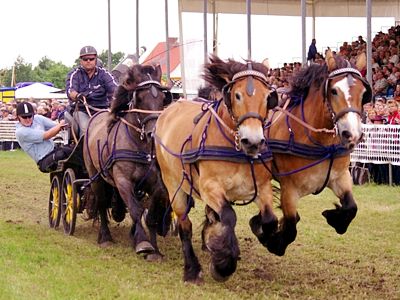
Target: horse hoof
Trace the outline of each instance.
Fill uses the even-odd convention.
[[[145,260],[150,262],[154,262],[163,261],[164,259],[163,255],[162,255],[159,253],[152,253],[145,255]]]
[[[104,241],[106,242],[99,243],[99,247],[102,248],[107,248],[112,246],[113,242],[109,241]]]
[[[184,280],[184,284],[191,284],[200,285],[204,284],[204,280],[202,274],[202,272],[200,272],[197,276],[197,277],[190,279],[186,279]]]
[[[209,269],[210,273],[214,280],[216,280],[218,282],[223,282],[227,281],[230,277],[231,276],[223,276],[216,271],[214,264],[210,263],[209,265]]]
[[[344,234],[347,230],[348,226],[351,222],[352,218],[349,220],[345,218],[345,214],[341,211],[337,209],[333,209],[331,210],[327,210],[323,211],[322,215],[326,218],[328,224],[333,227],[338,234]]]
[[[154,253],[155,251],[154,247],[147,241],[143,241],[136,245],[135,250],[137,254],[147,254]]]

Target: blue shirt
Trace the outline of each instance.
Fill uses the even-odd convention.
[[[68,73],[66,81],[66,92],[69,98],[72,90],[73,90],[85,96],[88,104],[94,107],[101,108],[108,108],[117,84],[112,74],[103,68],[97,66],[94,74],[91,79],[86,72],[82,67],[77,67]],[[79,103],[79,110],[86,111],[84,105],[81,103]],[[76,106],[72,103],[71,107],[73,108]]]
[[[54,144],[53,140],[44,140],[44,133],[56,125],[56,123],[50,119],[40,115],[35,115],[31,126],[27,127],[17,122],[16,129],[16,138],[18,142],[21,147],[36,163],[49,153],[54,149]]]

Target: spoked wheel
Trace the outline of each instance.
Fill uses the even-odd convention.
[[[52,228],[57,228],[59,225],[61,213],[61,187],[60,176],[55,174],[51,181],[51,185],[49,198],[48,209],[49,227]]]
[[[62,186],[61,205],[61,214],[63,223],[64,233],[69,235],[73,235],[75,229],[76,219],[77,212],[80,199],[79,195],[77,192],[76,185],[74,184],[75,180],[75,173],[73,169],[69,168],[64,173]]]

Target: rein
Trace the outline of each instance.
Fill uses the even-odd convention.
[[[304,127],[316,133],[322,133],[335,134],[337,130],[333,129],[321,128],[318,129],[312,126],[296,116],[287,110],[286,109],[286,108],[277,107],[275,109],[282,113],[283,113],[292,119],[300,124]]]

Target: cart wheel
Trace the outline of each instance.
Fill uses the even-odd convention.
[[[60,176],[56,175],[52,177],[51,184],[49,199],[48,207],[49,227],[52,228],[57,228],[59,225],[61,213],[61,189]]]
[[[73,235],[75,229],[77,210],[78,208],[79,194],[77,193],[76,186],[74,183],[75,179],[75,174],[73,169],[68,168],[64,174],[62,186],[61,205],[61,211],[62,219],[63,223],[64,233],[69,235]]]

